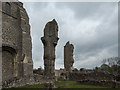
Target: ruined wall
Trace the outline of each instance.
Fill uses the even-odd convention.
[[[6,11],[6,4],[4,1],[2,4],[2,44],[3,48],[2,48],[3,50],[2,55],[3,53],[2,58],[3,58],[2,61],[3,61],[2,64],[3,70],[2,68],[3,76],[2,74],[3,78],[3,81],[13,77],[19,75],[19,71],[21,68],[22,67],[18,67],[19,63],[21,59],[21,52],[22,54],[21,50],[22,44],[21,46],[22,39],[21,39],[22,37],[21,30],[19,26],[20,20],[19,22],[18,15],[19,17],[18,12],[18,5],[15,3],[11,3],[10,1],[9,5],[10,3],[10,14],[7,14]],[[7,48],[5,47],[12,48],[17,52],[16,56],[12,56],[13,54],[11,50],[9,49],[6,50],[5,48]],[[4,78],[4,76],[7,76],[7,70],[12,70],[11,75],[8,76],[10,77]],[[12,59],[11,61],[13,62],[10,62],[8,58],[8,61],[6,57],[4,56],[8,55],[10,57],[7,57]],[[7,62],[11,63],[11,65],[9,65],[8,67]],[[17,57],[17,58],[14,57],[18,56]],[[14,69],[16,68],[17,70]],[[12,53],[9,53],[10,52]],[[17,65],[14,65],[15,64]]]
[[[56,78],[55,77],[55,64],[54,66],[55,62],[55,48],[57,44],[59,38],[58,37],[58,26],[56,21],[55,20],[54,18],[53,21],[48,22],[45,27],[44,32],[44,37],[41,38],[42,41],[44,45],[44,70],[45,68],[44,73],[45,78],[52,79]]]
[[[62,72],[63,74],[64,70],[55,70],[55,76],[58,78],[60,78],[61,74]]]
[[[25,75],[32,75],[33,71],[32,53],[32,46],[30,34],[30,30],[29,19],[27,14],[24,8],[23,9],[23,4],[20,2],[10,2],[8,3],[10,8],[10,13],[9,13],[5,10],[8,10],[8,7],[6,7],[6,2],[3,2],[2,5],[2,55],[3,59],[1,60],[3,61],[2,64],[3,70],[2,68],[3,76],[3,83],[6,80],[8,80],[15,77],[19,77],[19,78],[24,76]],[[9,66],[7,63],[7,61],[10,64]],[[10,70],[8,73],[7,70]],[[8,58],[9,58],[11,59],[9,60]],[[7,57],[5,56],[9,56]],[[11,71],[11,75],[10,73]]]
[[[64,47],[64,66],[66,71],[68,72],[72,72],[72,68],[74,61],[73,56],[74,46],[68,42],[67,42],[65,46]]]
[[[22,5],[20,8],[19,6],[19,10],[20,14],[18,15],[20,15],[20,19],[21,21],[20,26],[22,30],[22,53],[23,63],[24,71],[24,75],[30,75],[31,74],[32,76],[33,72],[33,69],[32,71],[33,67],[32,54],[32,46],[30,32],[29,18],[27,13],[25,9],[24,9]]]
[[[0,0],[0,89],[2,89],[2,2]]]
[[[117,82],[113,80],[81,80],[77,82],[81,83],[79,84],[87,85],[85,84],[89,85],[100,86],[107,87],[116,88],[120,88],[120,82]]]
[[[86,80],[84,79],[91,80],[114,80],[114,75],[113,75],[109,73],[102,72],[98,72],[84,73],[76,72],[72,72],[71,74],[70,72],[68,76],[70,80],[78,80],[76,81],[82,80]]]
[[[81,72],[73,73],[69,73],[69,80],[75,80],[79,82],[81,84],[86,85],[84,84],[91,85],[100,86],[109,87],[116,88],[120,88],[120,82],[119,82],[115,80],[116,78],[116,76],[108,72],[102,71],[95,71],[93,72],[85,73]]]

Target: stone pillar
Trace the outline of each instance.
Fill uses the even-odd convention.
[[[74,61],[73,56],[74,46],[68,42],[67,42],[65,46],[64,47],[64,65],[66,72],[72,72],[72,69]]]
[[[59,39],[58,36],[58,26],[56,21],[55,20],[54,18],[53,21],[48,22],[45,27],[44,30],[44,37],[41,38],[42,42],[44,46],[44,77],[48,79],[54,79],[55,77],[55,64],[54,66],[55,62],[55,48]]]

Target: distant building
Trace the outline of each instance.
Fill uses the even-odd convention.
[[[64,69],[59,69],[61,70],[55,70],[55,76],[58,77],[56,78],[61,77],[61,73],[65,72],[64,71]]]

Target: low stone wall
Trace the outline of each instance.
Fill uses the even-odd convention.
[[[115,77],[113,77],[115,76],[109,73],[103,72],[97,72],[85,73],[75,72],[71,72],[73,73],[69,73],[68,76],[69,80],[82,80],[86,79],[91,80],[114,80]]]
[[[103,86],[116,88],[120,88],[120,82],[114,80],[115,78],[116,77],[112,74],[104,72],[97,72],[85,73],[75,72],[71,72],[73,73],[69,73],[68,76],[69,80],[75,80],[79,82],[81,84],[86,84],[99,86]]]
[[[120,82],[117,82],[113,80],[90,80],[84,79],[86,80],[79,80],[78,82],[81,84],[86,84],[91,85],[102,86],[114,88],[120,88]]]
[[[43,79],[43,76],[35,74],[35,75],[28,76],[24,76],[21,78],[16,78],[16,77],[4,82],[3,83],[2,88],[6,88],[17,87],[28,85],[40,84],[45,83],[46,83],[46,80]]]

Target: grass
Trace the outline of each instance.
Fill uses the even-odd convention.
[[[54,83],[56,84],[54,85],[59,86],[60,84],[61,87],[59,88],[110,88],[108,87],[104,87],[91,85],[81,85],[76,81],[58,81]],[[73,84],[71,85],[63,86],[66,84]]]
[[[20,89],[25,88],[23,89],[28,88],[44,88],[44,84],[37,84],[35,85],[27,85],[19,87],[16,87],[10,88],[11,90],[14,89]]]
[[[96,86],[90,85],[81,85],[75,84],[77,85],[72,85],[61,87],[62,88],[109,88],[107,87]]]
[[[35,85],[28,85],[20,87],[17,88],[44,88],[44,84],[37,84]]]
[[[82,85],[80,84],[76,81],[56,81],[55,83],[55,87],[56,86],[60,88],[111,88],[109,87],[95,86],[93,85]],[[21,89],[23,89],[21,90],[28,88],[44,88],[44,84],[37,84],[35,85],[27,85],[20,87],[15,88],[11,88],[11,90],[14,89],[18,89],[16,88]],[[67,85],[66,86],[66,84],[67,84]],[[70,86],[70,84],[71,84],[71,85]]]
[[[63,85],[68,83],[71,84],[76,84],[78,82],[74,81],[57,81],[56,80],[55,85]]]

